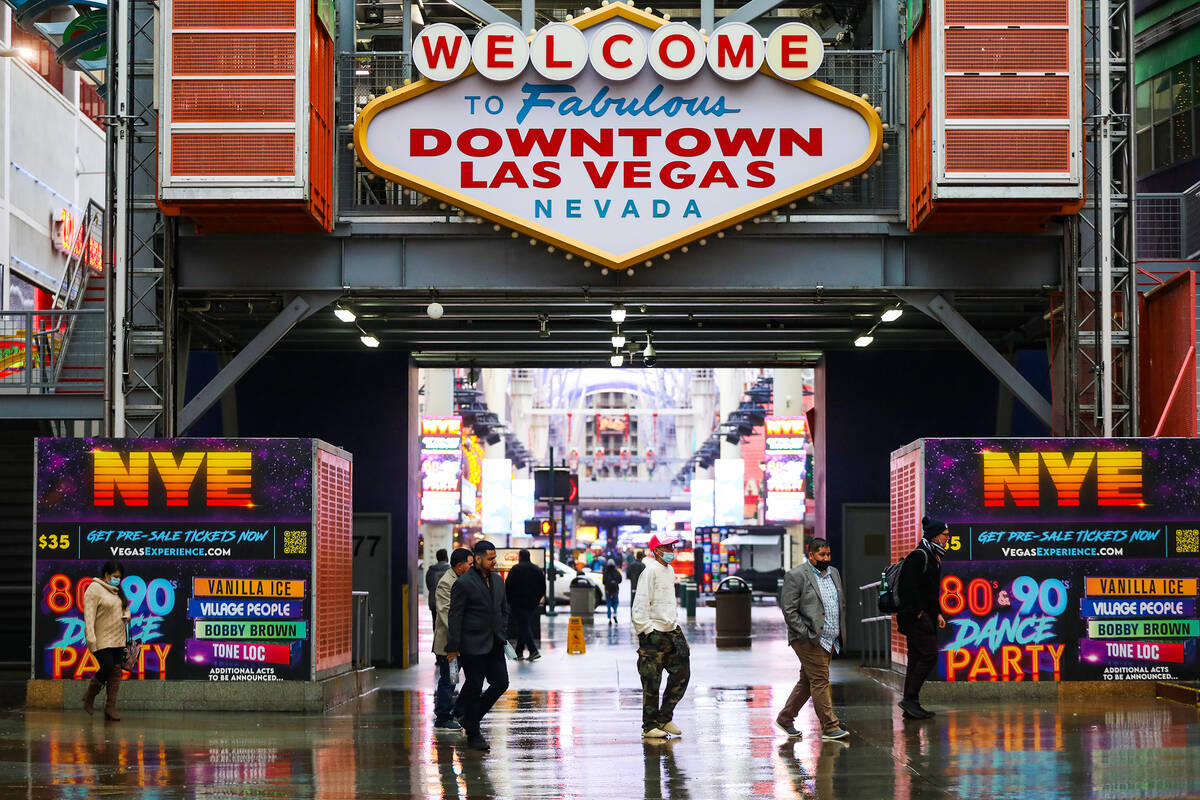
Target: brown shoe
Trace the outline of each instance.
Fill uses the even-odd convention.
[[[94,677],[92,677],[89,683],[82,700],[82,706],[84,711],[91,716],[94,712],[94,701],[104,684]]]
[[[121,682],[120,670],[114,670],[114,673],[107,683],[105,711],[105,719],[111,721],[120,721],[121,717],[117,714],[116,707],[117,699]]]

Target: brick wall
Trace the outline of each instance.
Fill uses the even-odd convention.
[[[918,443],[893,452],[890,461],[890,518],[891,544],[890,563],[901,559],[919,544],[921,533],[920,521],[923,507],[923,475],[922,464],[923,450]],[[892,660],[894,664],[907,665],[906,639],[898,632],[893,618],[891,642]]]
[[[324,450],[317,450],[317,500],[315,537],[317,560],[315,569],[313,655],[317,672],[348,665],[351,660],[352,638],[352,464],[348,459]]]

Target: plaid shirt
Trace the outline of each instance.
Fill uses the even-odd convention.
[[[812,568],[825,611],[823,628],[820,639],[820,646],[831,654],[840,652],[839,634],[840,630],[840,606],[836,586],[833,580],[831,572],[827,568],[823,573],[814,566]]]

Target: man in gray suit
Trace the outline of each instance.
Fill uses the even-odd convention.
[[[831,566],[831,550],[824,539],[812,539],[807,546],[807,560],[786,574],[781,595],[781,605],[787,626],[789,643],[801,662],[800,677],[775,722],[791,737],[800,737],[800,733],[794,726],[795,717],[811,697],[815,711],[822,726],[822,739],[837,740],[848,736],[834,712],[829,681],[830,662],[833,654],[839,652],[845,640],[845,597],[841,578],[837,569]]]

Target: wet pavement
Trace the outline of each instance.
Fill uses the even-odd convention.
[[[850,739],[823,743],[810,705],[796,721],[804,737],[791,743],[771,724],[797,673],[776,608],[755,607],[756,639],[751,650],[715,651],[711,608],[685,629],[693,647],[692,683],[675,716],[684,737],[667,743],[647,744],[640,739],[640,697],[627,603],[622,605],[620,625],[609,627],[601,614],[587,636],[587,654],[566,654],[567,617],[545,623],[543,660],[510,664],[511,688],[484,722],[493,750],[485,755],[465,749],[462,738],[432,732],[432,658],[411,670],[388,672],[379,691],[324,715],[126,712],[121,723],[107,723],[76,712],[11,712],[0,714],[0,800],[8,798],[452,798],[679,798],[729,800],[744,798],[1127,798],[1200,797],[1200,711],[1152,699],[1104,698],[1091,702],[989,701],[947,709],[930,722],[903,722],[892,691],[858,673],[855,659],[834,660],[834,700]]]

